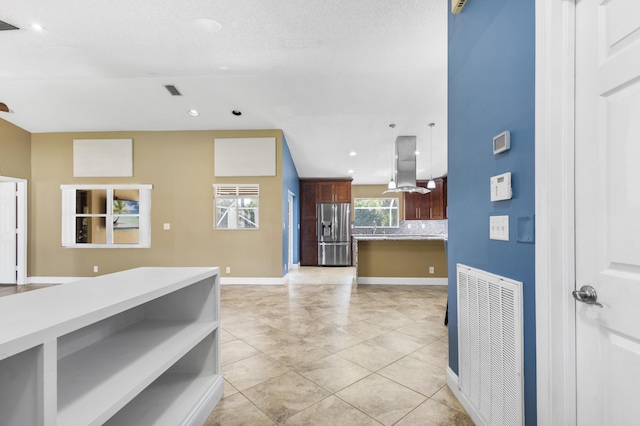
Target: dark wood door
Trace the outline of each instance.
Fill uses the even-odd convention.
[[[316,206],[316,202],[317,184],[314,182],[301,182],[300,186],[301,190],[301,219],[315,219],[317,214]]]
[[[300,264],[303,266],[317,266],[317,238],[316,234],[317,214],[316,202],[318,189],[318,183],[314,181],[300,181],[301,195],[301,218],[300,223],[301,227],[300,254]]]

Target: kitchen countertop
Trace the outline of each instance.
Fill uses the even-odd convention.
[[[352,234],[353,240],[366,241],[375,241],[382,240],[401,241],[406,240],[410,241],[415,240],[437,240],[441,241],[449,239],[447,235],[437,234]]]

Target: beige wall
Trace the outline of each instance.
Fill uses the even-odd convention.
[[[443,241],[358,241],[358,276],[363,277],[409,277],[432,278],[447,278],[447,266]],[[429,266],[434,266],[434,274],[429,274]]]
[[[250,131],[121,132],[77,133],[53,133],[33,134],[31,152],[32,159],[30,253],[30,276],[93,276],[93,265],[98,265],[101,274],[142,266],[221,266],[221,276],[250,277],[281,277],[282,259],[282,132],[278,130]],[[61,184],[92,184],[152,184],[151,232],[151,249],[117,249],[61,248]],[[214,178],[214,142],[215,137],[276,137],[277,177]],[[103,139],[133,138],[134,176],[130,178],[73,178],[73,139]],[[260,183],[260,229],[243,231],[213,230],[213,183]],[[171,230],[163,231],[163,223],[171,223]],[[231,267],[231,274],[224,273],[227,266]]]
[[[31,134],[28,132],[4,120],[0,119],[0,175],[30,180],[31,174]]]
[[[399,212],[399,219],[403,221],[404,215],[404,202],[403,193],[391,193],[383,194],[383,192],[387,190],[387,185],[352,185],[352,203],[355,198],[398,198],[399,200],[400,211]],[[354,213],[352,208],[352,221],[354,218]]]

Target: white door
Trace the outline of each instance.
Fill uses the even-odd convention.
[[[638,404],[640,397],[640,0],[581,0],[576,2],[576,280],[576,291],[585,285],[591,285],[597,293],[597,300],[603,307],[581,303],[576,304],[577,425],[639,425]]]
[[[17,236],[16,232],[17,226],[17,184],[13,182],[0,182],[0,284],[17,284]]]

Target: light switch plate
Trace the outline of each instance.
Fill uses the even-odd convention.
[[[490,239],[495,240],[505,241],[509,241],[509,215],[502,215],[500,216],[490,216]]]
[[[163,230],[170,230],[170,223],[164,223],[163,226]]]

